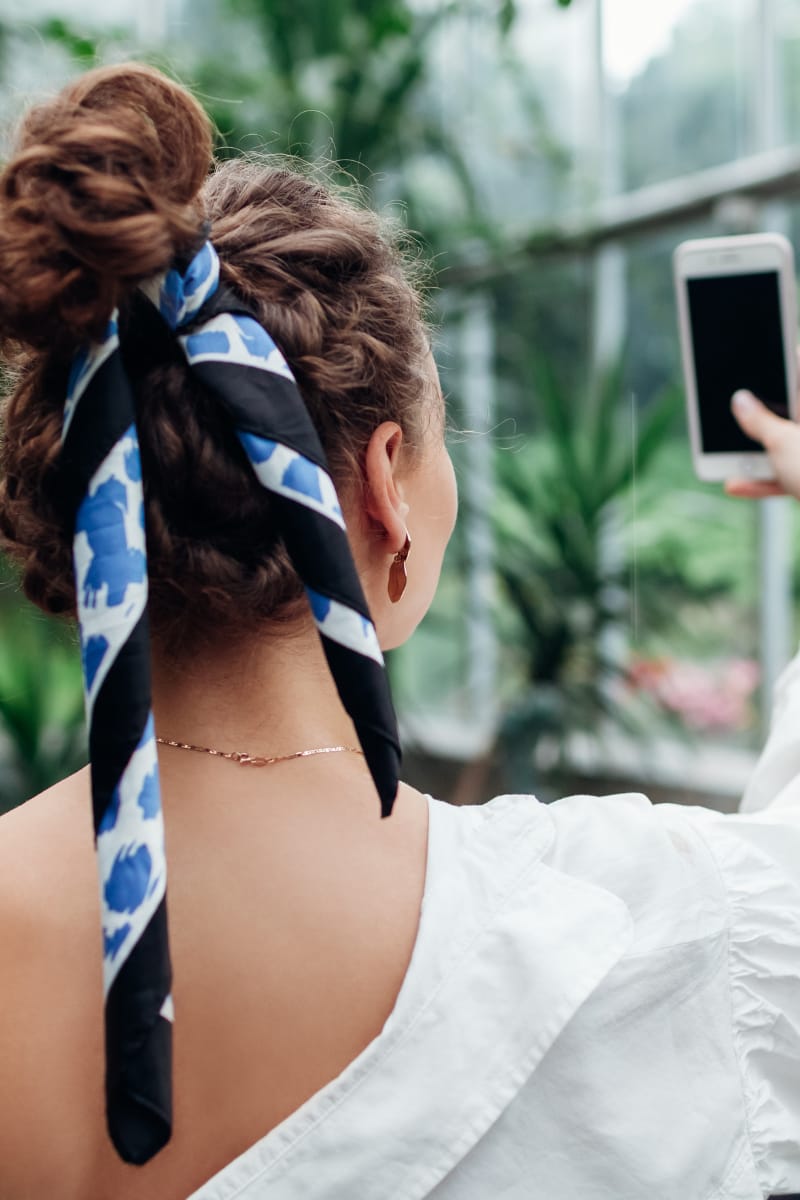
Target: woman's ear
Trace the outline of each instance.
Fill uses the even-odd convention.
[[[403,431],[396,422],[387,421],[380,424],[371,435],[366,451],[364,507],[366,514],[378,533],[385,539],[387,551],[395,554],[403,546],[407,533],[406,522],[409,506],[405,500],[400,468],[403,444]]]

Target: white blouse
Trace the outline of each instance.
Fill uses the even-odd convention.
[[[429,798],[430,825],[426,882],[417,941],[396,1005],[379,1036],[337,1077],[192,1195],[191,1200],[494,1200],[754,1200],[773,1194],[800,1192],[800,655],[778,684],[773,729],[739,815],[723,816],[702,808],[650,804],[642,795],[573,796],[545,807],[530,796],[502,796],[478,808],[455,808]]]

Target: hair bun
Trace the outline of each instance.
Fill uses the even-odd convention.
[[[65,88],[55,99],[31,109],[22,123],[13,155],[0,176],[0,336],[39,347],[99,336],[111,311],[127,291],[165,268],[198,240],[203,217],[197,197],[209,169],[212,152],[211,126],[205,112],[189,93],[156,70],[138,63],[92,70]]]

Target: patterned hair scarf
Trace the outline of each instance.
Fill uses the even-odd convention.
[[[144,498],[133,389],[123,364],[117,313],[113,314],[102,342],[77,355],[70,377],[64,414],[62,458],[78,498],[74,540],[74,562],[89,737],[91,782],[103,928],[106,1053],[106,1109],[110,1138],[123,1161],[144,1164],[168,1142],[171,1132],[171,1038],[173,1014],[166,908],[166,867],[155,736],[150,693]],[[281,535],[305,589],[340,698],[354,725],[380,798],[382,817],[390,816],[397,789],[400,755],[395,719],[378,641],[354,565],[341,511],[320,442],[288,365],[269,335],[234,295],[219,282],[219,259],[208,241],[184,269],[175,268],[142,289],[177,338],[196,377],[226,409],[258,480],[270,491]]]

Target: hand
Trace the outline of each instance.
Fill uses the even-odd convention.
[[[777,416],[749,392],[741,391],[735,394],[732,401],[732,411],[739,425],[748,436],[763,445],[769,456],[776,477],[775,481],[759,481],[733,478],[725,483],[725,491],[730,495],[752,498],[761,498],[788,494],[800,499],[800,424]]]

